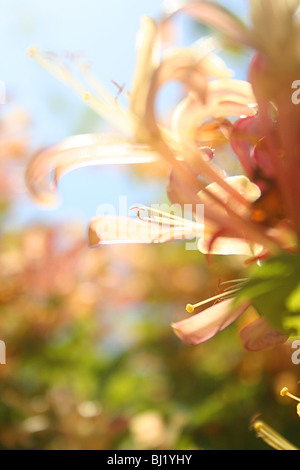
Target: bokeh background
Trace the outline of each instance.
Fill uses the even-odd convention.
[[[126,168],[109,167],[77,170],[64,177],[59,187],[62,204],[56,210],[46,210],[36,205],[28,195],[24,180],[26,164],[38,149],[76,133],[100,131],[104,124],[74,93],[37,66],[25,53],[30,45],[62,54],[82,53],[91,61],[94,71],[113,94],[118,92],[112,80],[129,88],[135,61],[135,40],[142,16],[160,17],[164,5],[158,0],[52,0],[38,1],[0,0],[0,32],[1,79],[7,86],[7,103],[0,108],[0,337],[7,345],[7,365],[0,365],[0,449],[208,449],[267,449],[250,428],[252,419],[258,415],[295,444],[300,445],[299,422],[293,405],[278,395],[283,385],[297,391],[300,367],[292,364],[290,345],[262,353],[249,353],[242,349],[238,332],[246,320],[242,319],[203,345],[191,347],[183,344],[174,336],[170,324],[186,316],[185,305],[215,294],[220,280],[243,277],[243,260],[237,257],[215,257],[209,265],[204,255],[186,250],[183,242],[173,242],[166,245],[87,248],[86,225],[101,203],[118,204],[118,195],[127,195],[129,205],[166,202],[165,176],[160,167]],[[182,18],[180,42],[186,44],[208,34],[208,30]],[[246,78],[249,53],[233,51],[224,54],[239,78]],[[247,1],[233,0],[224,3],[247,21]]]

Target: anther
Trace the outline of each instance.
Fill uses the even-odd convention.
[[[297,413],[300,418],[300,398],[299,398],[294,395],[290,393],[289,392],[287,387],[285,387],[280,391],[280,395],[284,397],[285,396],[287,396],[293,399],[294,400],[299,402],[297,406]]]
[[[191,304],[187,304],[186,309],[188,313],[193,313],[196,308],[212,302],[224,300],[228,299],[234,294],[239,291],[239,288],[235,288],[224,292],[193,305]]]
[[[85,92],[82,97],[83,99],[83,101],[89,101],[91,98],[91,94],[89,92]]]
[[[280,392],[280,394],[282,397],[287,396],[299,402],[300,402],[300,398],[299,398],[294,395],[290,393],[287,387],[284,387]]]
[[[285,439],[268,425],[262,421],[258,420],[253,423],[253,428],[256,432],[258,437],[262,439],[275,450],[299,450],[292,444]]]
[[[280,395],[284,397],[285,396],[286,396],[288,392],[288,389],[289,388],[285,387],[280,391]]]
[[[193,313],[194,311],[194,306],[190,304],[189,303],[186,307],[186,311],[189,313]]]
[[[35,56],[37,54],[38,50],[36,46],[32,46],[28,48],[27,53],[28,56],[31,57]]]

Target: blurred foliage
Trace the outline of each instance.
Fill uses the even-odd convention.
[[[267,449],[250,428],[251,419],[260,412],[263,419],[297,445],[300,441],[298,420],[294,407],[279,396],[279,391],[284,385],[295,391],[298,380],[298,369],[291,361],[291,349],[289,344],[265,353],[248,353],[241,348],[238,332],[245,322],[243,318],[203,345],[186,347],[173,333],[170,324],[186,316],[184,307],[216,293],[220,277],[224,280],[240,277],[244,262],[238,257],[229,258],[217,257],[208,265],[205,257],[199,253],[185,250],[184,243],[176,242],[165,245],[112,247],[89,250],[82,229],[69,221],[64,225],[30,226],[18,231],[0,231],[0,337],[7,345],[7,364],[0,367],[0,449],[184,449]],[[14,147],[27,159],[27,140],[21,141],[17,133],[14,146],[1,153],[1,224],[13,208],[14,193],[20,187],[18,182],[7,186],[7,167],[13,175],[18,174],[20,161],[12,157]],[[6,135],[2,130],[2,144]]]
[[[298,254],[285,253],[273,257],[265,261],[262,266],[256,266],[252,271],[251,277],[238,295],[238,301],[247,298],[252,299],[252,304],[260,314],[265,316],[272,325],[279,330],[289,330],[296,338],[300,333],[298,312],[300,308],[300,290],[299,279],[300,275],[299,258]]]

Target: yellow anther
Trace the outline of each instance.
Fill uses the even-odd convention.
[[[280,395],[283,397],[287,395],[288,393],[288,389],[289,388],[285,387],[280,391]]]
[[[224,292],[215,296],[212,297],[193,305],[189,304],[186,307],[187,312],[192,313],[193,313],[195,309],[204,305],[214,302],[218,300],[223,300],[231,298],[229,297],[231,296],[239,290],[239,288],[235,288]]]
[[[256,432],[258,437],[262,439],[275,450],[299,450],[292,444],[285,439],[268,425],[262,421],[256,421],[253,423],[253,427]]]
[[[37,54],[38,50],[36,46],[32,46],[28,48],[27,53],[28,56],[31,57],[35,56]]]
[[[260,421],[256,421],[253,426],[254,430],[258,432],[259,431],[263,428],[263,423]]]
[[[85,92],[82,97],[84,101],[89,101],[91,98],[91,94],[89,92]]]
[[[280,391],[280,395],[284,397],[285,396],[287,396],[294,400],[299,402],[297,406],[297,413],[300,418],[300,398],[299,398],[294,395],[290,393],[289,392],[287,387],[285,387]]]
[[[299,402],[300,402],[300,398],[297,397],[289,392],[287,387],[285,387],[281,390],[280,395],[284,397],[285,396],[287,396]]]
[[[192,313],[194,312],[194,308],[193,305],[189,304],[186,306],[186,310],[188,313]]]

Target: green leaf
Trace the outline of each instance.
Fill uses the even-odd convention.
[[[260,315],[265,317],[272,326],[281,332],[294,327],[291,321],[285,319],[293,316],[299,319],[300,309],[300,258],[299,254],[284,253],[279,256],[267,260],[260,266],[256,266],[250,270],[250,275],[249,279],[245,285],[237,295],[237,302],[241,302],[250,301]]]
[[[287,304],[288,308],[291,312],[300,312],[300,282],[290,295],[287,300]]]
[[[290,330],[291,332],[291,336],[294,337],[299,337],[300,335],[300,315],[295,316],[295,315],[291,316],[286,316],[283,320],[283,325],[286,330]]]

